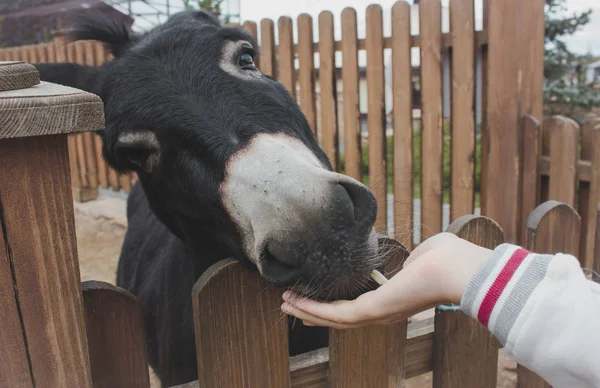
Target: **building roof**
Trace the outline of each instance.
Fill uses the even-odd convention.
[[[97,10],[104,12],[110,12],[112,17],[116,15],[122,18],[132,24],[133,20],[131,17],[122,13],[100,0],[7,0],[0,0],[0,14],[6,19],[10,19],[24,17],[42,17],[56,14],[69,13],[74,11]]]

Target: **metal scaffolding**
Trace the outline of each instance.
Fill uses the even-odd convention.
[[[135,19],[133,29],[138,32],[142,32],[162,23],[172,14],[179,12],[185,9],[184,4],[182,0],[102,0],[107,4]],[[240,0],[223,0],[220,7],[222,13],[221,18],[232,23],[240,23]],[[195,5],[196,1],[191,0],[189,4]]]

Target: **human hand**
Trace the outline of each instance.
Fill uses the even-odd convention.
[[[478,246],[449,233],[440,233],[423,242],[411,253],[402,270],[375,291],[368,292],[351,301],[337,301],[329,303],[323,303],[301,297],[288,290],[283,295],[284,302],[281,307],[282,311],[303,320],[304,324],[310,326],[328,326],[338,328],[352,328],[376,324],[390,324],[404,320],[417,313],[440,304],[449,302],[459,304],[468,284],[481,262],[491,255],[492,251]]]

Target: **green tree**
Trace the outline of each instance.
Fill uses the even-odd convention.
[[[583,75],[585,71],[585,64],[589,63],[589,58],[578,56],[570,51],[564,41],[565,37],[571,35],[590,22],[591,9],[580,13],[567,13],[567,0],[546,0],[545,19],[545,58],[544,75],[546,82],[544,90],[544,101],[550,113],[561,113],[573,116],[578,112],[584,112],[595,106],[600,106],[600,94],[594,85],[585,85],[583,81]],[[571,84],[566,76],[575,72],[578,82],[576,86]]]
[[[187,9],[202,9],[212,13],[221,18],[222,14],[221,6],[224,0],[183,0],[184,7]],[[229,22],[227,15],[223,20],[224,24]]]

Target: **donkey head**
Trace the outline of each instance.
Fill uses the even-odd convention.
[[[141,36],[135,36],[124,26],[112,21],[84,20],[75,25],[73,38],[98,40],[107,44],[115,59],[99,68],[70,65],[49,64],[38,66],[43,78],[49,81],[57,80],[99,94],[105,105],[106,127],[103,134],[103,154],[108,163],[119,171],[136,171],[153,210],[172,232],[200,253],[210,249],[218,251],[221,257],[232,256],[255,265],[266,280],[282,286],[294,286],[317,297],[342,297],[355,292],[366,283],[372,270],[381,265],[373,226],[376,213],[376,202],[371,192],[357,180],[331,171],[331,166],[295,101],[280,83],[261,73],[254,64],[258,46],[251,36],[238,29],[224,27],[210,14],[203,12],[184,12],[173,16],[164,24]]]

